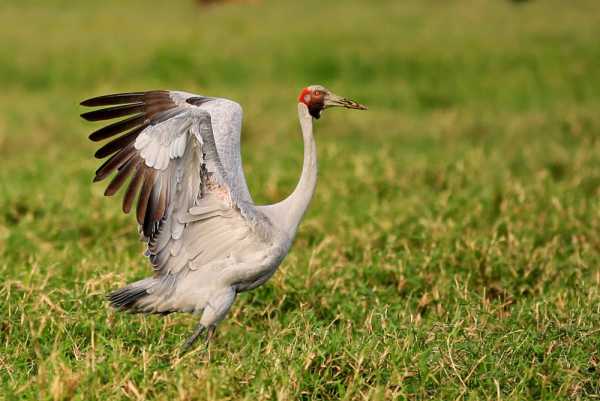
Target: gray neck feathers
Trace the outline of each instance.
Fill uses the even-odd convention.
[[[267,214],[279,228],[284,230],[292,239],[295,236],[298,226],[308,207],[315,191],[317,179],[317,157],[316,146],[313,134],[313,121],[308,109],[303,103],[298,103],[298,110],[299,120],[301,127],[304,145],[304,155],[302,171],[300,179],[293,192],[285,200],[273,205],[267,206],[264,210]]]

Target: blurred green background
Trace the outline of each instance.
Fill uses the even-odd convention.
[[[193,1],[2,1],[0,15],[0,399],[78,400],[159,399],[175,400],[500,399],[584,399],[597,397],[600,391],[600,7],[598,0],[474,1],[289,1],[259,0],[202,6]],[[103,198],[103,185],[92,185],[95,146],[86,139],[93,126],[80,120],[79,100],[100,94],[151,89],[176,89],[234,99],[244,106],[243,162],[254,200],[263,203],[277,202],[292,190],[301,171],[302,149],[295,104],[300,88],[317,83],[370,106],[369,112],[327,111],[315,125],[321,173],[317,193],[290,255],[272,280],[259,289],[239,297],[209,349],[178,358],[177,351],[196,321],[191,316],[145,317],[115,313],[104,303],[104,293],[149,273],[132,216],[121,215],[119,200]]]

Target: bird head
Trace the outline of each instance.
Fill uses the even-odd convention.
[[[336,95],[326,88],[320,85],[311,85],[302,90],[298,98],[299,102],[306,105],[312,117],[316,119],[320,117],[322,110],[331,107],[341,107],[349,109],[367,110],[367,107],[352,100]]]

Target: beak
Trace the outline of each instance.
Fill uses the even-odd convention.
[[[325,99],[324,108],[333,107],[343,107],[348,109],[367,110],[368,107],[357,102],[334,94],[329,94]]]

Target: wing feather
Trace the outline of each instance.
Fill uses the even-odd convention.
[[[121,133],[130,129],[130,128],[137,127],[146,123],[146,116],[143,114],[138,114],[131,117],[111,124],[107,126],[101,128],[97,130],[90,134],[89,139],[93,141],[98,141],[106,139]]]
[[[142,161],[139,161],[136,166],[133,176],[130,181],[124,197],[123,204],[123,210],[125,213],[129,213],[136,196],[138,193],[140,186],[145,175],[144,173],[139,173],[139,171],[142,167],[141,165]]]
[[[121,117],[125,118],[94,131],[90,136],[91,140],[98,141],[122,134],[99,148],[95,154],[97,158],[111,157],[97,170],[94,181],[103,180],[116,171],[115,175],[105,191],[106,196],[113,195],[123,186],[127,179],[131,178],[123,200],[123,210],[129,213],[137,196],[136,216],[146,237],[151,237],[155,232],[166,211],[169,186],[165,171],[169,165],[171,159],[176,159],[185,147],[178,140],[177,147],[179,154],[163,148],[163,143],[168,143],[169,139],[161,138],[165,134],[156,129],[161,123],[185,112],[170,96],[168,91],[151,91],[107,95],[85,100],[81,104],[85,106],[112,106],[81,114],[83,118],[90,121],[108,120]],[[139,137],[144,138],[147,146],[140,152]],[[179,133],[179,136],[185,137],[185,133]],[[156,169],[161,170],[157,175]]]
[[[133,143],[137,137],[145,127],[144,126],[140,126],[125,134],[117,138],[110,141],[97,150],[94,156],[100,159],[104,158],[122,149],[128,145]]]
[[[83,106],[91,107],[121,104],[144,101],[146,96],[147,92],[133,92],[129,93],[124,93],[105,95],[92,98],[82,101],[81,104]]]
[[[106,189],[104,194],[107,196],[112,196],[121,188],[125,181],[129,176],[132,171],[136,170],[138,165],[140,161],[139,158],[134,155],[123,165],[117,170],[117,173],[110,183]],[[125,209],[125,204],[123,208]]]
[[[135,154],[135,150],[132,143],[131,145],[126,146],[117,153],[112,156],[98,168],[95,174],[94,181],[95,182],[105,179],[108,176],[115,170],[119,168],[131,158]]]
[[[152,91],[106,95],[82,101],[83,106],[110,106],[82,114],[83,119],[96,121],[125,118],[94,131],[89,138],[94,141],[116,137],[98,149],[95,156],[99,158],[109,157],[97,170],[94,181],[100,181],[115,173],[105,192],[107,196],[114,195],[129,180],[124,196],[122,206],[124,213],[129,213],[137,198],[136,217],[142,234],[148,245],[147,254],[157,274],[174,274],[192,262],[195,268],[227,253],[227,250],[249,245],[248,239],[264,241],[265,229],[256,230],[256,224],[271,224],[252,206],[243,175],[239,153],[239,132],[241,125],[241,108],[234,102],[178,92],[162,91]],[[254,231],[260,232],[263,237],[251,237]],[[233,127],[226,133],[228,123]]]
[[[133,114],[141,113],[145,111],[146,105],[142,102],[136,102],[136,103],[117,106],[101,109],[96,110],[89,112],[83,113],[81,117],[89,121],[99,121],[103,120],[116,118]]]
[[[155,180],[156,174],[155,170],[147,169],[144,174],[144,180],[139,197],[136,209],[136,217],[139,225],[143,226],[147,208],[153,185]]]

